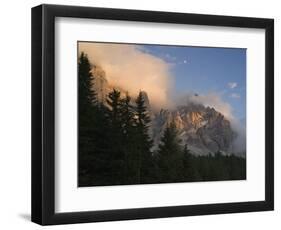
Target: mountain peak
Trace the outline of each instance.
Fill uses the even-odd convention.
[[[162,110],[156,115],[155,120],[153,124],[154,136],[154,140],[156,144],[158,142],[166,126],[173,122],[174,122],[179,132],[183,145],[186,144],[193,153],[202,155],[205,154],[214,153],[218,151],[228,152],[232,152],[232,144],[235,137],[235,133],[231,128],[230,123],[224,116],[213,108],[202,106],[204,105],[191,103],[183,106],[179,106],[175,109],[171,111],[169,110]]]

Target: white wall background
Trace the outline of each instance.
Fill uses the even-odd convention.
[[[9,0],[1,2],[0,25],[0,109],[0,181],[1,185],[0,194],[0,223],[1,229],[39,229],[39,226],[30,222],[30,188],[31,184],[30,175],[31,164],[30,143],[31,106],[30,99],[31,95],[30,64],[30,37],[31,32],[30,27],[31,16],[30,7],[43,3],[36,0],[23,1]],[[220,0],[203,0],[189,1],[185,0],[161,1],[142,0],[138,1],[123,0],[118,1],[110,0],[97,0],[93,1],[81,0],[58,0],[54,1],[45,1],[44,3],[93,6],[103,7],[169,11],[195,13],[230,15],[240,16],[267,17],[275,19],[275,126],[275,212],[248,213],[207,216],[128,221],[88,224],[80,224],[64,226],[55,226],[54,229],[93,229],[157,229],[229,229],[278,229],[277,225],[281,225],[281,165],[278,165],[281,161],[281,141],[278,141],[281,137],[281,90],[277,87],[281,87],[279,62],[281,50],[280,37],[280,18],[281,20],[279,1],[269,0],[257,1],[234,0],[230,1]]]

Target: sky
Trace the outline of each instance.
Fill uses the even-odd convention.
[[[222,48],[200,47],[151,45],[142,45],[138,48],[144,52],[161,59],[170,64],[170,71],[174,79],[174,93],[179,95],[189,93],[201,95],[216,94],[231,106],[233,115],[235,117],[239,120],[244,120],[246,116],[246,49],[232,48]]]
[[[89,42],[78,42],[79,52],[85,52],[88,56],[91,63],[102,67],[106,74],[106,78],[110,84],[127,91],[134,97],[142,90],[147,92],[151,106],[156,112],[162,108],[166,109],[173,108],[178,105],[184,105],[188,100],[197,103],[213,107],[231,120],[237,120],[244,123],[246,116],[246,49],[230,48],[199,47],[157,45],[130,44],[114,43]]]

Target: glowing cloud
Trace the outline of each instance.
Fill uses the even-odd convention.
[[[169,106],[170,102],[169,95],[171,88],[173,84],[172,77],[169,71],[170,65],[163,60],[148,53],[143,51],[140,46],[123,44],[101,43],[91,43],[83,42],[79,44],[79,52],[85,52],[88,56],[91,63],[101,66],[105,72],[107,80],[111,85],[115,85],[127,91],[133,96],[138,94],[140,90],[146,91],[149,96],[150,101],[153,108],[158,109]]]

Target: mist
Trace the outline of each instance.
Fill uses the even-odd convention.
[[[195,93],[187,93],[178,97],[175,100],[177,105],[185,105],[191,103],[197,104],[201,104],[207,107],[207,106],[215,108],[218,112],[222,113],[227,119],[231,120],[235,119],[233,116],[233,110],[231,106],[231,105],[224,101],[220,95],[214,92],[210,92],[210,93],[202,95],[199,95]]]
[[[233,130],[237,135],[233,143],[233,150],[236,152],[244,152],[246,149],[246,128],[244,124],[242,124],[240,120],[236,118],[233,114],[233,109],[229,103],[225,102],[221,96],[222,95],[212,92],[205,95],[203,95],[193,96],[189,99],[195,103],[202,104],[205,106],[213,107],[214,108],[219,112],[223,114],[230,122],[231,127]]]

